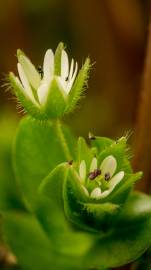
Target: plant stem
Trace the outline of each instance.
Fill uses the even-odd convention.
[[[139,187],[140,188],[145,191],[149,191],[150,184],[151,170],[151,15],[150,17],[149,29],[148,36],[148,43],[147,47],[146,58],[144,68],[144,73],[143,77],[142,88],[140,98],[140,104],[138,110],[138,118],[137,118],[134,142],[134,155],[135,157],[133,161],[133,165],[135,170],[139,170],[141,169],[144,173],[144,178]]]
[[[56,124],[57,132],[59,139],[63,148],[64,153],[66,157],[66,158],[68,161],[72,159],[68,145],[63,131],[62,125],[60,120],[57,120]]]

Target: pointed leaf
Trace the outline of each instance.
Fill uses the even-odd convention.
[[[66,163],[59,165],[45,178],[40,186],[39,191],[48,197],[47,204],[49,207],[42,205],[36,209],[37,215],[50,239],[53,243],[53,247],[57,250],[59,250],[63,253],[68,254],[79,255],[83,255],[89,250],[92,245],[93,241],[93,237],[84,232],[75,232],[66,218],[64,214],[63,189],[63,184],[66,178],[70,165]]]
[[[60,163],[70,160],[75,158],[75,139],[70,130],[65,127],[58,122],[53,124],[49,121],[41,122],[29,117],[24,117],[19,126],[14,147],[14,166],[17,179],[21,189],[24,195],[28,201],[32,202],[33,198],[37,196],[37,190],[42,180],[49,174],[52,169]]]

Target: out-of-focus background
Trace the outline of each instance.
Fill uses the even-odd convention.
[[[119,136],[134,127],[139,98],[140,84],[142,73],[148,26],[149,8],[149,1],[143,0],[115,0],[93,0],[95,1],[85,0],[81,1],[63,0],[4,0],[1,6],[0,13],[0,31],[1,35],[0,50],[0,66],[1,80],[9,70],[16,72],[16,49],[19,48],[23,49],[36,65],[42,64],[44,53],[47,48],[51,48],[55,49],[59,41],[64,41],[67,47],[68,52],[78,60],[80,67],[86,56],[90,55],[92,63],[94,63],[89,82],[89,87],[86,98],[81,105],[81,107],[75,114],[71,115],[69,120],[78,134],[87,135],[89,130],[95,133],[103,135]],[[6,108],[12,109],[12,114],[19,116],[16,111],[16,105],[14,101],[12,102],[10,93],[5,93],[3,88],[0,97],[0,115],[6,112]]]
[[[31,59],[36,66],[41,65],[45,51],[49,48],[55,49],[58,43],[62,41],[66,44],[69,54],[78,60],[79,66],[83,64],[85,57],[90,56],[93,65],[90,76],[89,85],[86,97],[82,102],[80,106],[66,121],[71,124],[76,134],[87,136],[89,131],[101,136],[119,137],[127,132],[135,129],[139,105],[147,40],[150,4],[150,0],[92,0],[75,0],[6,0],[1,2],[0,15],[0,77],[2,84],[6,74],[10,71],[17,73],[16,66],[17,61],[16,56],[16,52],[17,48],[21,48]],[[5,92],[5,86],[0,90],[0,177],[5,183],[7,190],[10,190],[10,204],[17,204],[17,195],[12,183],[7,182],[11,177],[11,159],[10,155],[12,139],[15,132],[18,120],[22,115],[17,112],[15,103],[10,92]],[[4,195],[0,193],[0,198]]]

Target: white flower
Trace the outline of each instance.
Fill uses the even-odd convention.
[[[20,51],[18,53],[18,62],[17,66],[20,80],[16,77],[17,82],[20,86],[24,95],[28,98],[38,107],[46,104],[48,95],[51,90],[51,84],[55,78],[58,87],[65,99],[69,93],[72,87],[76,77],[78,69],[78,65],[76,61],[76,64],[72,58],[70,66],[68,56],[63,48],[61,52],[60,69],[60,75],[55,75],[55,57],[53,51],[50,49],[48,49],[45,54],[42,71],[43,75],[40,74],[35,67],[27,57]]]
[[[79,167],[79,171],[80,181],[82,185],[82,187],[84,191],[87,196],[90,196],[90,198],[98,200],[107,197],[120,182],[123,179],[124,175],[124,171],[119,171],[119,172],[115,174],[115,173],[117,166],[117,162],[115,158],[111,155],[105,158],[98,169],[98,163],[96,158],[93,158],[89,169],[89,174],[87,174],[86,161],[82,160]],[[96,186],[90,193],[88,190],[87,185],[89,181],[94,181],[92,180],[96,181]],[[100,186],[103,186],[103,182],[107,183],[106,187],[105,189]]]

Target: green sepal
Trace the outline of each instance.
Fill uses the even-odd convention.
[[[99,204],[92,202],[92,199],[91,199],[85,194],[77,174],[75,170],[71,167],[63,188],[64,188],[64,207],[66,215],[69,220],[87,231],[96,232],[98,231],[103,233],[107,231],[110,227],[114,223],[115,217],[118,213],[120,209],[119,205],[113,204],[109,202],[104,204]]]
[[[55,203],[59,204],[62,209],[62,200],[60,201],[61,196],[62,198],[62,191],[63,183],[65,180],[67,176],[68,168],[70,166],[67,162],[65,163],[59,164],[55,169],[51,171],[49,175],[43,180],[39,187],[39,192],[46,196],[51,200],[55,201]]]
[[[139,173],[131,174],[126,174],[126,175],[122,181],[117,185],[108,197],[102,200],[103,201],[109,201],[115,203],[121,204],[125,203],[125,202],[133,188],[135,183],[141,179],[143,174],[142,172],[137,172]],[[98,201],[98,203],[100,202],[102,201]]]
[[[22,88],[21,84],[17,82],[15,75],[11,72],[9,75],[9,79],[11,86],[12,87],[15,94],[17,98],[17,102],[23,106],[24,109],[23,110],[27,112],[32,116],[35,118],[42,120],[44,120],[48,118],[46,114],[40,110],[40,106],[35,104],[24,94],[25,90]]]
[[[79,137],[78,139],[77,146],[77,155],[78,165],[80,165],[80,162],[83,160],[85,160],[86,164],[88,167],[89,169],[92,160],[94,156],[93,153],[92,149],[88,146],[84,138],[83,137]]]
[[[54,60],[55,68],[55,75],[60,76],[61,72],[61,62],[62,50],[65,49],[63,42],[60,42],[57,47],[56,51],[55,52],[55,60],[54,58],[55,62]]]
[[[36,213],[42,225],[50,239],[53,244],[54,249],[59,250],[64,254],[83,255],[89,250],[93,243],[93,237],[84,232],[75,232],[71,225],[66,218],[64,214],[63,188],[63,184],[66,179],[70,166],[68,163],[64,163],[57,166],[42,182],[39,188],[40,195],[46,196],[48,200],[47,203],[48,207],[42,205],[36,209]]]
[[[117,164],[116,172],[117,170],[117,172],[122,170],[123,171],[126,173],[131,173],[132,171],[131,167],[128,161],[129,156],[128,155],[127,150],[128,152],[127,141],[125,137],[123,137],[122,140],[117,141],[117,143],[114,143],[107,147],[102,151],[100,153],[98,156],[98,163],[101,164],[101,163],[107,156],[112,155],[116,158]]]
[[[89,138],[90,137],[92,147],[96,147],[98,153],[99,153],[108,147],[115,143],[115,141],[109,138],[96,136],[90,134]]]
[[[66,104],[66,98],[65,94],[61,88],[56,80],[57,79],[53,79],[53,80],[50,85],[50,87],[49,89],[46,103],[42,106],[42,108],[44,112],[47,116],[47,118],[53,119],[56,118],[60,118],[64,113],[65,108]]]
[[[66,107],[65,113],[69,113],[74,110],[79,101],[83,96],[85,88],[85,87],[87,84],[88,79],[89,75],[90,67],[91,67],[90,63],[90,59],[88,57],[85,61],[85,62],[78,74],[78,75],[70,92],[68,96],[67,106]]]

